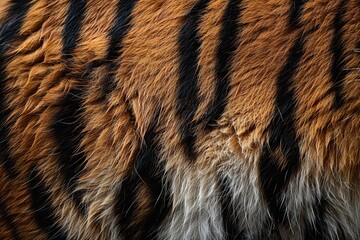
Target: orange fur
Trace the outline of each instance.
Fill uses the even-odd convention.
[[[72,0],[32,0],[15,37],[2,37],[1,32],[17,16],[8,14],[15,5],[14,0],[0,2],[0,56],[4,75],[0,97],[4,108],[1,113],[4,118],[0,125],[9,132],[0,141],[6,141],[9,155],[17,176],[12,177],[7,168],[5,152],[1,157],[0,175],[1,203],[0,239],[46,239],[52,232],[37,222],[33,200],[32,177],[39,178],[41,184],[50,196],[47,202],[51,207],[55,222],[68,238],[91,239],[143,238],[148,237],[187,239],[225,239],[230,236],[227,221],[234,222],[244,238],[263,239],[265,235],[271,239],[305,239],[308,229],[319,221],[324,225],[321,229],[324,239],[355,239],[359,237],[360,205],[360,97],[360,61],[359,44],[360,8],[358,0],[304,1],[297,26],[289,26],[291,6],[288,0],[243,0],[238,18],[239,34],[234,36],[236,47],[229,61],[229,94],[225,98],[226,106],[214,126],[208,129],[205,120],[216,93],[218,48],[222,41],[222,30],[229,0],[210,0],[195,29],[201,46],[197,49],[198,93],[199,104],[192,116],[195,158],[188,157],[182,134],[184,130],[177,108],[181,100],[178,96],[182,54],[179,45],[182,26],[194,16],[188,15],[201,0],[182,1],[170,0],[138,0],[131,11],[129,23],[116,30],[125,35],[113,42],[111,34],[116,17],[118,4],[127,0],[85,1],[84,17],[80,25],[79,35],[65,36],[64,31]],[[267,199],[261,180],[263,176],[259,165],[264,152],[271,145],[273,121],[282,111],[278,106],[279,77],[284,70],[293,47],[301,37],[303,44],[303,52],[287,90],[294,93],[290,108],[294,108],[293,118],[296,143],[299,149],[300,164],[284,186],[278,200],[283,202],[285,217],[280,222],[271,210],[271,200]],[[62,155],[54,128],[56,124],[62,125],[66,136],[66,124],[75,129],[79,127],[80,135],[71,140],[76,143],[73,161],[78,156],[84,156],[84,165],[72,188],[61,168]],[[289,165],[288,153],[280,141],[276,149],[269,150],[276,166],[275,178]],[[344,73],[340,90],[341,104],[334,107],[338,92],[332,81],[334,68],[339,76]],[[74,91],[79,102],[71,117],[78,120],[80,126],[59,117],[71,110]],[[64,37],[76,38],[76,45],[69,55],[64,54]],[[318,220],[317,198],[325,199],[323,218]],[[148,219],[158,215],[153,211],[167,212],[153,223]],[[341,61],[333,63],[339,43]],[[334,28],[338,17],[343,23],[339,32]],[[119,49],[113,48],[115,57],[109,57],[111,44],[118,45]],[[85,206],[83,212],[74,198],[81,193],[80,204]],[[221,188],[222,179],[228,179],[225,190]],[[142,163],[142,157],[159,161]],[[188,108],[195,100],[186,98]],[[232,212],[227,220],[226,205]],[[70,23],[74,24],[80,16],[80,12]],[[112,74],[114,82],[107,82]],[[288,116],[280,116],[285,122]],[[339,13],[343,3],[344,12]]]

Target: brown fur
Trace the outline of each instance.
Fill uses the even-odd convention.
[[[360,6],[357,0],[346,0],[342,37],[345,76],[342,89],[343,103],[339,108],[333,108],[334,94],[331,90],[332,42],[334,31],[334,19],[342,1],[315,0],[304,3],[298,27],[288,27],[290,5],[288,0],[245,0],[241,3],[242,11],[238,21],[241,27],[230,71],[230,90],[225,110],[213,129],[207,130],[202,120],[213,100],[216,77],[216,57],[227,0],[211,0],[198,26],[201,45],[199,52],[199,105],[194,116],[196,140],[196,159],[188,159],[181,141],[181,121],[176,112],[180,57],[178,48],[179,32],[189,12],[198,1],[157,0],[139,0],[134,7],[129,32],[123,37],[121,54],[116,58],[114,89],[104,97],[105,79],[109,72],[106,56],[110,40],[109,33],[115,18],[117,1],[86,0],[86,9],[77,44],[69,59],[65,59],[62,52],[63,28],[71,0],[33,0],[18,34],[6,50],[3,85],[5,108],[8,113],[5,124],[9,130],[8,141],[10,154],[17,172],[16,178],[11,178],[3,165],[0,166],[1,209],[0,239],[45,239],[48,233],[37,224],[33,212],[29,187],[29,174],[35,167],[38,176],[49,191],[50,199],[56,221],[69,238],[88,239],[116,239],[130,229],[138,229],[131,238],[140,239],[145,237],[142,227],[146,224],[155,203],[150,184],[143,179],[135,188],[134,211],[127,227],[118,224],[114,204],[118,200],[121,183],[134,172],[137,157],[154,122],[159,158],[158,167],[164,165],[164,172],[159,171],[167,193],[171,196],[170,210],[158,228],[157,236],[170,238],[174,236],[165,231],[183,210],[187,201],[194,203],[194,215],[199,214],[192,226],[197,229],[196,222],[200,222],[220,203],[211,194],[221,195],[215,187],[217,176],[250,171],[249,184],[243,183],[248,188],[259,188],[258,211],[271,218],[259,183],[258,168],[259,158],[269,142],[269,126],[276,108],[277,79],[287,60],[288,53],[299,36],[304,36],[304,53],[294,77],[292,87],[296,102],[294,120],[301,158],[300,167],[285,190],[284,199],[293,198],[293,190],[303,177],[309,188],[326,195],[330,199],[350,207],[346,211],[359,210],[360,192],[360,83],[360,55],[358,51],[360,40]],[[52,124],[63,109],[62,101],[72,89],[82,89],[80,119],[84,127],[78,141],[77,152],[86,155],[85,166],[77,182],[76,191],[83,192],[82,201],[86,206],[85,214],[80,211],[66,188],[66,182],[59,169],[59,156],[56,152],[57,142],[52,131]],[[296,239],[296,228],[305,229],[304,223],[313,210],[304,203],[301,214],[287,223],[295,229],[291,234],[285,224],[270,220],[272,225],[284,239]],[[329,239],[340,235],[342,230],[348,239],[359,237],[360,231],[352,224],[360,222],[359,215],[345,215],[349,223],[336,222],[334,233],[324,233]],[[8,19],[7,12],[13,3],[9,0],[0,2],[0,26]],[[274,149],[278,166],[284,168],[288,160],[280,149]],[[335,219],[342,209],[326,209],[326,219]],[[214,201],[211,207],[196,198],[205,192],[210,194],[204,201]],[[91,63],[105,59],[105,63],[90,70]],[[258,228],[244,227],[254,233],[263,227],[260,219]],[[200,233],[186,236],[203,238]],[[342,186],[349,186],[342,197]],[[188,190],[190,198],[183,197]],[[185,237],[179,229],[179,238]],[[234,214],[239,217],[235,204]]]

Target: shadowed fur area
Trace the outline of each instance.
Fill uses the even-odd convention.
[[[0,0],[0,239],[38,240],[47,239],[120,239],[279,240],[360,240],[360,1],[354,0],[81,0]]]

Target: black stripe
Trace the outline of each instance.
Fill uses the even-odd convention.
[[[259,163],[260,179],[262,189],[270,211],[277,222],[283,222],[285,217],[285,209],[281,202],[281,191],[289,181],[294,172],[299,168],[300,160],[300,152],[297,139],[294,120],[296,105],[295,95],[293,87],[294,76],[296,73],[301,59],[304,53],[304,37],[302,33],[290,50],[288,58],[279,75],[277,81],[277,87],[275,107],[272,119],[270,123],[269,138],[269,142],[268,146],[264,147]],[[284,166],[279,166],[279,160],[275,153],[279,149],[286,159]]]
[[[76,191],[77,181],[86,164],[85,162],[86,158],[85,154],[79,151],[80,149],[79,142],[83,135],[82,131],[85,128],[82,117],[83,110],[82,105],[82,97],[83,91],[80,89],[73,88],[64,96],[60,103],[60,108],[58,114],[55,118],[52,128],[54,133],[57,146],[56,150],[59,155],[60,169],[64,176],[67,188],[75,203],[83,213],[85,207],[82,201],[82,192]],[[70,3],[63,31],[63,58],[68,60],[72,58],[72,54],[77,45],[80,35],[81,26],[85,13],[85,2],[73,0]],[[68,72],[64,72],[64,75],[69,74]]]
[[[333,55],[332,59],[331,72],[331,77],[332,85],[331,89],[335,96],[333,105],[335,109],[340,108],[344,101],[343,94],[343,81],[347,74],[347,71],[344,70],[346,64],[345,61],[344,55],[343,32],[342,28],[345,24],[343,17],[345,13],[346,9],[346,2],[343,0],[340,4],[337,12],[334,18],[333,23],[334,31],[333,36],[330,47]]]
[[[220,197],[221,210],[224,228],[225,234],[226,234],[225,239],[228,240],[235,239],[233,240],[238,240],[245,239],[244,232],[245,231],[240,230],[236,216],[234,216],[235,210],[232,206],[231,191],[229,187],[230,183],[229,184],[229,179],[224,176],[220,179],[219,183]]]
[[[132,12],[137,1],[138,0],[119,0],[117,6],[117,10],[115,20],[113,25],[109,33],[109,37],[110,41],[109,46],[107,52],[106,61],[110,63],[107,68],[107,74],[104,80],[104,86],[102,96],[104,98],[110,94],[114,89],[116,85],[115,80],[116,70],[121,66],[116,61],[118,57],[122,54],[123,42],[124,38],[131,28]]]
[[[60,103],[60,108],[57,115],[55,117],[52,127],[57,145],[56,151],[59,157],[60,168],[65,180],[66,187],[78,209],[83,213],[85,212],[85,206],[82,201],[83,197],[83,192],[76,190],[77,182],[86,164],[86,155],[81,151],[79,143],[83,137],[84,123],[82,116],[84,110],[82,106],[83,100],[82,101],[83,90],[79,87],[75,87],[65,94]],[[63,31],[63,58],[70,61],[72,58],[72,54],[78,43],[80,35],[81,25],[85,15],[85,1],[72,0],[70,3]],[[64,76],[72,74],[66,68],[64,72]],[[67,62],[70,67],[73,62]],[[80,83],[83,87],[84,83]]]
[[[241,0],[230,0],[225,11],[222,21],[223,24],[221,29],[219,46],[218,46],[216,55],[216,77],[215,96],[212,104],[209,108],[207,116],[206,125],[209,128],[213,127],[219,119],[223,113],[225,109],[227,102],[227,98],[229,94],[230,88],[229,86],[230,82],[230,72],[232,64],[234,53],[237,47],[239,31],[240,31],[239,17],[241,13]]]
[[[157,116],[147,131],[144,138],[144,142],[141,144],[139,152],[136,158],[134,169],[130,172],[129,176],[125,179],[122,185],[116,208],[118,212],[120,226],[124,229],[123,233],[126,239],[134,239],[136,233],[138,239],[155,239],[157,234],[158,229],[157,229],[164,219],[170,208],[171,197],[168,189],[165,188],[162,177],[163,177],[165,173],[164,166],[160,162],[158,153],[160,145],[156,136],[156,128],[158,120]],[[150,191],[151,197],[150,206],[151,210],[141,223],[141,229],[136,226],[129,226],[130,221],[136,207],[135,205],[137,189],[141,181],[143,182]]]
[[[15,223],[14,224],[14,220],[10,213],[8,212],[5,205],[1,199],[0,202],[0,215],[2,216],[1,219],[10,230],[12,235],[12,238],[16,240],[20,239],[19,232],[18,234],[18,229]]]
[[[3,23],[0,29],[0,49],[2,54],[2,58],[4,53],[8,50],[14,39],[16,39],[23,24],[24,19],[30,7],[29,1],[27,0],[11,0],[11,5]]]
[[[11,5],[7,14],[5,20],[0,28],[0,159],[1,163],[4,167],[7,173],[11,178],[15,178],[18,173],[15,168],[15,160],[11,156],[10,152],[10,148],[8,140],[10,131],[9,129],[9,125],[7,122],[10,112],[7,107],[6,92],[6,78],[7,78],[5,69],[8,61],[6,58],[6,54],[10,47],[13,43],[13,41],[18,35],[22,25],[25,17],[30,7],[29,1],[25,0],[19,0],[17,1],[11,1]]]
[[[85,15],[86,2],[83,0],[71,0],[70,3],[67,14],[64,27],[62,32],[63,36],[63,46],[62,50],[64,59],[68,59],[72,57],[71,55],[77,44],[77,42],[80,36],[81,25]]]
[[[360,41],[358,41],[356,45],[356,47],[354,51],[357,53],[360,53]]]
[[[315,217],[315,221],[313,222],[306,222],[305,225],[305,232],[304,237],[305,235],[305,240],[323,240],[328,239],[325,234],[326,224],[324,220],[324,216],[325,214],[327,201],[323,198],[319,199],[318,198],[316,202],[314,205],[314,209],[313,209]]]
[[[135,163],[135,173],[143,180],[150,191],[152,196],[152,200],[151,205],[152,209],[144,222],[143,229],[144,234],[143,239],[154,239],[156,236],[157,228],[161,223],[170,209],[171,196],[168,189],[165,188],[162,177],[165,175],[164,164],[160,164],[159,153],[160,144],[156,136],[156,126],[158,122],[158,117],[155,119],[145,134],[144,141],[141,147]]]
[[[181,29],[179,37],[179,52],[180,58],[179,75],[179,79],[177,91],[177,100],[176,113],[180,119],[181,143],[183,143],[188,158],[192,160],[196,158],[196,155],[194,147],[196,141],[195,130],[196,124],[193,119],[199,105],[199,88],[198,84],[199,78],[199,67],[198,63],[200,47],[201,44],[198,30],[201,18],[204,13],[207,6],[210,1],[208,0],[199,0],[185,17],[185,21],[183,26]]]
[[[7,122],[8,116],[10,115],[10,111],[6,108],[7,103],[5,100],[5,94],[4,89],[5,91],[4,82],[1,80],[5,80],[4,79],[3,75],[0,69],[0,160],[6,172],[10,178],[15,179],[18,174],[18,172],[15,166],[15,160],[11,157],[10,152],[10,148],[8,139],[9,137],[9,126]],[[0,61],[0,65],[3,67],[1,59]]]
[[[86,155],[81,151],[79,143],[83,137],[84,123],[82,117],[83,113],[82,100],[81,98],[83,93],[81,89],[73,88],[66,94],[61,102],[60,101],[61,108],[56,116],[55,122],[53,123],[52,127],[57,145],[56,151],[59,158],[60,168],[65,180],[66,186],[75,203],[81,212],[85,213],[85,206],[82,201],[83,192],[76,190],[77,182],[86,164]]]
[[[132,173],[125,177],[120,186],[119,190],[117,194],[117,198],[114,206],[115,212],[115,216],[117,216],[117,223],[119,226],[121,234],[125,239],[133,239],[136,232],[130,225],[132,222],[132,218],[135,212],[136,208],[136,203],[137,191],[140,184],[141,179],[136,175]]]
[[[289,23],[290,27],[298,27],[300,24],[300,19],[303,8],[304,2],[307,0],[290,0],[290,12]]]
[[[50,196],[49,191],[44,184],[39,176],[37,169],[35,167],[30,171],[28,184],[31,196],[31,206],[33,210],[33,214],[37,223],[39,227],[45,231],[49,239],[67,239],[67,233],[58,225],[58,221],[54,213],[54,210],[52,205]]]

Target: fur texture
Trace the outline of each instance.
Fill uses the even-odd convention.
[[[360,5],[358,0],[141,0],[31,0],[0,0],[0,15],[0,239],[293,239],[360,239]]]

